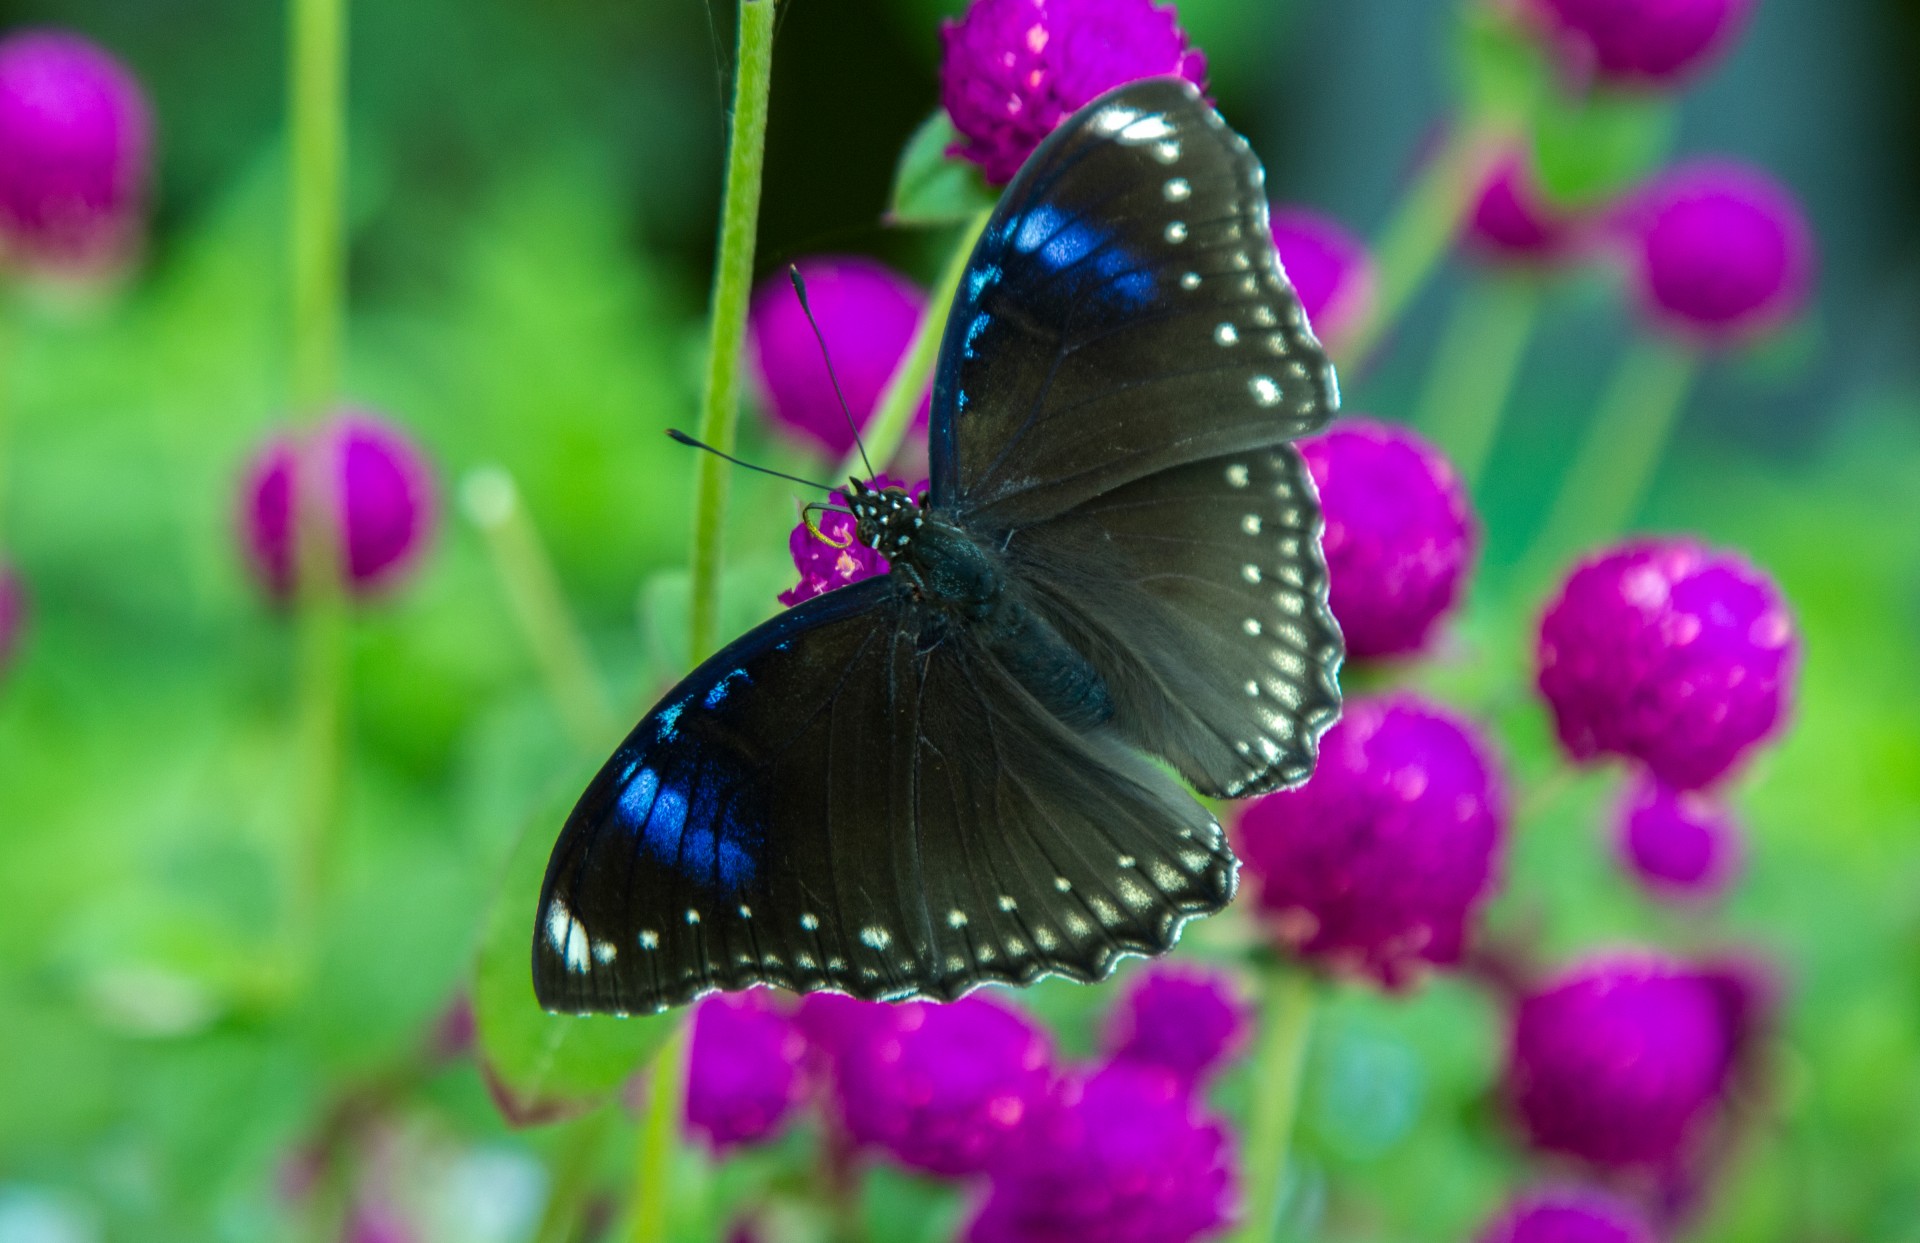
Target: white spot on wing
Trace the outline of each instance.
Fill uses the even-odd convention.
[[[947,920],[951,928],[958,929],[968,926],[968,918],[966,913],[958,909],[952,909],[948,914]]]
[[[639,945],[646,950],[656,950],[659,945],[659,937],[656,931],[648,930],[642,930],[639,934],[638,939]]]
[[[1223,322],[1215,328],[1214,337],[1217,344],[1223,347],[1228,347],[1237,344],[1240,339],[1236,328],[1231,322]]]
[[[868,926],[861,929],[859,936],[862,943],[876,950],[884,950],[893,942],[890,932],[884,928],[877,926]]]
[[[1164,197],[1170,202],[1182,202],[1190,197],[1191,189],[1189,182],[1183,178],[1172,178],[1167,181],[1163,188]]]
[[[1251,562],[1243,565],[1241,573],[1244,580],[1250,584],[1258,584],[1261,580],[1262,575],[1259,567]]]
[[[803,913],[798,920],[802,929],[808,931],[816,931],[820,926],[819,920],[812,913]]]
[[[1182,221],[1173,221],[1168,224],[1164,231],[1165,238],[1169,243],[1178,244],[1184,242],[1188,236],[1188,226]]]
[[[593,943],[591,952],[594,960],[602,964],[611,963],[617,955],[617,948],[611,941],[602,941]]]
[[[1249,480],[1248,468],[1243,464],[1235,463],[1227,467],[1225,473],[1226,479],[1230,486],[1237,488],[1247,487]]]

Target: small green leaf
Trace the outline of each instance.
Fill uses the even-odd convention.
[[[1580,100],[1551,94],[1534,113],[1533,136],[1536,167],[1542,192],[1552,203],[1577,208],[1606,202],[1643,179],[1664,160],[1672,145],[1676,116],[1669,102],[1660,97],[1597,93]]]
[[[1553,92],[1553,70],[1535,37],[1516,19],[1492,6],[1470,5],[1465,7],[1457,30],[1456,63],[1467,112],[1475,117],[1517,123],[1532,114],[1540,100]]]
[[[532,991],[530,947],[540,887],[553,838],[572,801],[571,786],[564,799],[557,798],[532,821],[513,850],[491,912],[479,960],[473,996],[477,1037],[487,1082],[503,1114],[513,1125],[534,1125],[573,1116],[600,1104],[653,1055],[682,1014],[630,1018],[561,1016],[543,1012]]]
[[[940,109],[918,128],[908,142],[897,166],[888,214],[889,221],[897,224],[935,226],[960,222],[993,205],[997,196],[973,163],[950,156],[947,150],[959,137],[945,111]]]

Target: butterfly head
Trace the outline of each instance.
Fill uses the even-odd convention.
[[[856,538],[859,543],[878,552],[892,560],[907,552],[924,520],[923,508],[906,489],[897,485],[875,488],[858,478],[851,480],[845,494],[856,521]]]

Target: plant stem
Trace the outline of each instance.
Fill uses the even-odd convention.
[[[730,454],[734,449],[739,402],[739,359],[746,329],[760,201],[776,0],[740,0],[737,69],[719,249],[713,287],[708,355],[699,436],[708,444]],[[726,464],[712,454],[701,454],[696,465],[695,522],[691,561],[690,648],[695,663],[715,648],[727,483]]]
[[[1449,457],[1469,492],[1477,489],[1534,331],[1541,294],[1537,282],[1528,275],[1501,275],[1468,288],[1453,311],[1417,410],[1416,423]]]
[[[631,1243],[667,1243],[669,1222],[670,1190],[673,1185],[673,1169],[684,1106],[685,1079],[690,1042],[690,1022],[679,1021],[656,1055],[650,1072],[647,1103],[642,1122],[631,1212]]]
[[[1610,538],[1625,528],[1640,510],[1677,419],[1698,374],[1699,354],[1682,344],[1656,339],[1643,339],[1630,346],[1601,402],[1540,532],[1521,564],[1520,582],[1524,588],[1546,580],[1562,559],[1584,542]]]
[[[1273,963],[1262,974],[1263,999],[1260,1040],[1254,1067],[1254,1097],[1244,1165],[1247,1175],[1247,1212],[1237,1243],[1269,1243],[1279,1232],[1282,1195],[1288,1176],[1290,1143],[1298,1108],[1315,999],[1313,979],[1305,972],[1291,964]]]
[[[558,713],[583,750],[596,756],[604,751],[617,725],[585,642],[568,607],[556,573],[509,474],[501,467],[483,467],[472,472],[461,485],[461,502],[470,520],[481,530],[524,638],[541,672]]]
[[[965,223],[907,350],[892,373],[862,436],[868,457],[882,470],[892,458],[906,435],[935,368],[948,315],[976,243],[992,212],[986,208]],[[864,472],[864,463],[857,447],[843,461],[834,479],[846,479]]]

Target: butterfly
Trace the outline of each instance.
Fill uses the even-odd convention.
[[[890,571],[815,597],[754,628],[698,667],[643,718],[593,780],[562,829],[545,876],[533,935],[534,991],[550,1011],[645,1013],[758,983],[877,999],[952,998],[986,982],[1103,978],[1123,955],[1165,952],[1189,918],[1220,911],[1235,893],[1237,865],[1218,821],[1167,769],[1207,797],[1240,797],[1303,781],[1339,708],[1340,633],[1328,609],[1317,494],[1290,440],[1322,427],[1339,405],[1335,376],[1278,261],[1269,233],[1263,169],[1246,144],[1186,81],[1154,78],[1113,90],[1067,119],[1032,155],[1002,195],[971,255],[946,322],[934,382],[926,500],[854,479],[845,490],[860,541],[889,558]]]

